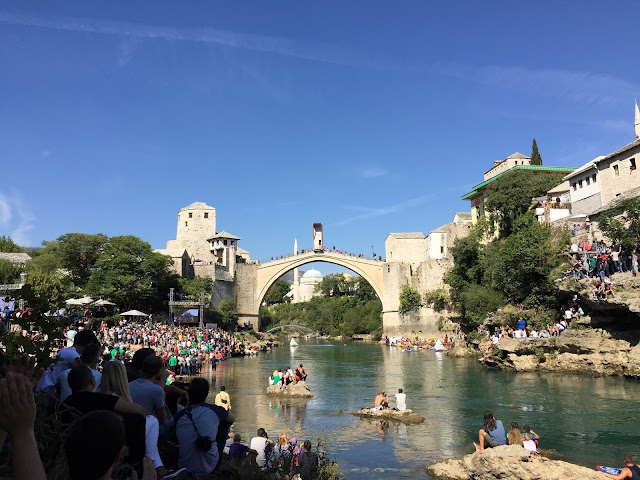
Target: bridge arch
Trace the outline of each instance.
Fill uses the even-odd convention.
[[[382,267],[382,262],[350,257],[346,255],[336,254],[314,254],[312,253],[293,256],[285,260],[291,260],[269,270],[264,276],[266,281],[260,285],[260,266],[258,272],[259,283],[258,286],[258,307],[260,306],[269,288],[283,275],[289,271],[309,263],[322,262],[338,265],[349,269],[356,273],[366,280],[372,287],[381,301],[383,300]],[[373,266],[379,269],[380,277],[378,282],[375,273],[368,270],[371,269],[369,263],[380,264]],[[357,262],[353,260],[362,260],[368,263]],[[273,262],[269,262],[263,266],[266,266]]]
[[[330,263],[347,268],[359,275],[369,283],[383,304],[384,313],[386,301],[384,288],[383,273],[386,263],[360,257],[355,257],[334,252],[306,252],[300,254],[256,265],[248,265],[240,264],[236,265],[236,281],[234,289],[239,323],[244,324],[248,322],[252,323],[255,329],[259,331],[259,308],[268,290],[274,282],[287,272],[293,269],[309,263],[318,262]]]

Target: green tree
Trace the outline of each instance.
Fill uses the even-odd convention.
[[[399,299],[400,301],[399,312],[403,314],[418,310],[421,305],[421,297],[420,293],[416,290],[412,289],[408,284],[404,284],[401,286]]]
[[[221,320],[221,327],[227,329],[233,329],[237,327],[238,317],[236,313],[236,304],[233,298],[230,297],[222,301],[221,301],[218,307],[218,310],[221,316],[220,318]]]
[[[122,309],[128,310],[134,307],[141,310],[146,309],[152,312],[160,311],[166,309],[169,287],[178,287],[177,276],[169,270],[171,259],[166,256],[153,251],[149,243],[145,242],[134,236],[119,236],[110,238],[103,248],[103,252],[94,264],[86,289],[87,293],[96,296],[104,296],[112,300]]]
[[[289,303],[291,299],[285,295],[291,290],[291,286],[287,282],[283,280],[278,280],[272,284],[265,295],[264,300],[267,305],[271,305],[283,303]]]
[[[10,236],[6,236],[2,235],[0,238],[0,252],[7,253],[19,253],[24,251],[24,249],[15,243]]]
[[[4,259],[0,259],[0,284],[6,284],[17,283],[23,270],[22,267]]]
[[[451,297],[447,291],[443,289],[437,289],[435,290],[426,292],[424,296],[425,304],[432,308],[439,313],[450,307]]]
[[[327,297],[343,295],[347,290],[346,282],[344,274],[339,274],[329,274],[324,277],[322,281],[317,284],[314,288],[314,292],[320,292],[322,295]]]
[[[196,277],[192,279],[182,278],[178,279],[180,286],[180,290],[185,294],[198,302],[203,292],[207,297],[210,297],[214,286],[214,282],[212,278],[208,277]]]
[[[597,219],[598,227],[607,238],[613,242],[621,244],[628,247],[633,247],[640,238],[640,196],[627,199],[616,203],[615,205],[600,213]]]
[[[365,301],[370,301],[378,299],[378,297],[375,291],[369,282],[362,277],[358,276],[353,279],[354,286],[352,290],[354,292],[355,296]]]
[[[550,189],[560,183],[564,173],[543,174],[527,170],[517,170],[503,174],[487,186],[488,195],[485,205],[486,210],[491,213],[491,220],[498,222],[500,235],[504,237],[510,234],[514,220],[528,211],[532,202],[532,198],[543,195]]]
[[[488,287],[477,284],[473,284],[461,294],[459,303],[462,316],[472,325],[476,326],[482,323],[486,317],[487,313],[495,310],[505,304],[505,298],[498,292]]]
[[[542,165],[542,159],[540,153],[539,154],[537,143],[535,137],[533,140],[531,158],[530,164],[533,165]]]

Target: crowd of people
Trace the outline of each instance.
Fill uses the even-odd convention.
[[[11,365],[8,373],[0,382],[0,417],[27,416],[17,427],[0,419],[0,429],[10,433],[13,439],[14,477],[18,479],[45,479],[42,465],[22,465],[21,461],[28,458],[31,463],[39,457],[35,442],[31,442],[34,428],[30,408],[38,403],[46,414],[69,426],[64,446],[70,479],[109,479],[122,460],[132,466],[139,479],[172,478],[186,470],[195,475],[207,475],[217,469],[223,460],[249,468],[274,467],[312,479],[317,472],[318,458],[308,441],[298,445],[295,438],[273,445],[262,428],[245,448],[238,433],[229,433],[236,418],[231,412],[231,397],[222,385],[212,405],[206,402],[210,389],[209,381],[201,377],[180,378],[179,375],[198,375],[209,363],[211,368],[242,348],[242,343],[223,330],[122,322],[114,327],[101,322],[90,328],[67,328],[65,334],[68,345],[55,351],[55,361],[50,368],[33,376],[35,360],[26,356]],[[10,391],[20,391],[20,402],[13,402]],[[307,377],[301,365],[294,375]]]
[[[290,366],[284,369],[275,369],[269,379],[268,385],[279,385],[286,386],[290,384],[294,384],[301,381],[306,381],[307,375],[303,367],[303,364],[301,364],[293,371]]]
[[[580,244],[574,243],[571,245],[565,245],[565,253],[570,255],[569,267],[562,274],[563,277],[571,276],[577,279],[588,278],[596,278],[605,283],[612,276],[617,273],[631,272],[635,278],[638,274],[638,260],[637,253],[640,249],[640,245],[630,248],[625,247],[615,244],[608,246],[594,242],[591,244],[584,242]]]
[[[371,257],[365,256],[367,255],[361,253],[349,252],[346,250],[342,250],[333,246],[330,248],[324,247],[323,252],[336,253],[343,255],[359,258],[369,258],[373,260],[380,261],[386,261],[386,259],[381,256],[377,255],[374,251]],[[288,253],[285,255],[270,257],[269,261],[273,261],[278,260],[289,258],[294,255],[308,253],[314,251],[309,249],[300,249],[296,254]],[[260,263],[259,261],[256,263]]]

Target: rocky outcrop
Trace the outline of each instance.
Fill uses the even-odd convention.
[[[579,466],[562,461],[533,456],[521,446],[513,445],[497,447],[485,450],[482,454],[473,453],[465,456],[461,459],[450,459],[437,462],[426,467],[426,472],[433,480],[493,480],[498,479],[521,480],[562,480],[566,479],[601,480],[605,478],[603,474],[585,467]]]
[[[446,355],[457,358],[464,357],[475,357],[480,356],[480,350],[477,348],[468,347],[464,345],[464,342],[458,341],[450,348],[446,351]]]
[[[640,378],[640,346],[635,339],[639,332],[629,331],[622,333],[609,332],[601,329],[575,330],[569,329],[557,337],[542,339],[507,339],[499,344],[499,356],[489,352],[479,360],[481,364],[488,367],[517,371],[565,372],[621,376]]]
[[[364,408],[362,409],[352,413],[352,414],[361,418],[370,418],[382,420],[388,420],[395,421],[406,424],[417,424],[425,422],[425,418],[409,409],[401,411],[390,409],[377,410],[375,411],[370,408]]]
[[[305,381],[301,381],[294,384],[290,384],[286,386],[280,385],[271,385],[267,387],[266,392],[267,395],[296,398],[309,398],[314,396],[309,389]]]

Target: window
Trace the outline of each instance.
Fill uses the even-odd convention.
[[[441,246],[440,249],[440,253],[443,254],[444,254],[444,246]]]
[[[223,242],[224,246],[227,246],[227,240],[224,240]]]
[[[597,181],[597,176],[598,175],[594,174],[593,173],[592,178],[593,183],[596,183]]]
[[[578,184],[574,183],[572,185],[574,191],[577,190],[577,185]]]
[[[205,212],[204,214],[204,218],[208,218],[208,212]]]
[[[188,222],[186,220],[185,222],[185,226],[188,226]]]
[[[192,218],[192,212],[189,212],[188,214],[188,218]]]
[[[583,182],[581,179],[578,183],[580,189],[583,188]]]
[[[632,171],[636,170],[636,163],[635,158],[631,158],[630,161],[630,170]]]
[[[618,165],[614,165],[613,168],[614,172],[614,176],[619,176],[619,169]]]
[[[590,179],[588,176],[586,179],[586,184],[587,186],[590,185]]]

